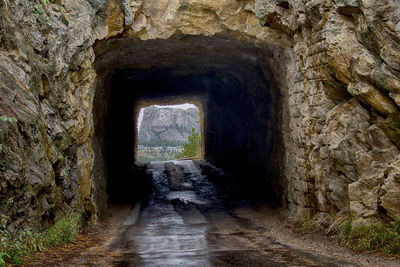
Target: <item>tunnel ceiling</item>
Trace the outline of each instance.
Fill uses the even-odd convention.
[[[267,68],[273,65],[277,70],[283,60],[283,51],[278,46],[255,44],[248,40],[238,40],[230,36],[216,35],[212,37],[202,36],[187,36],[183,35],[175,38],[150,40],[144,41],[129,38],[115,39],[111,39],[98,42],[95,47],[96,59],[95,66],[98,74],[105,76],[114,71],[122,68],[149,69],[153,67],[162,68],[173,68],[181,73],[198,73],[211,70],[225,68],[230,65],[244,61],[249,64],[261,66]]]

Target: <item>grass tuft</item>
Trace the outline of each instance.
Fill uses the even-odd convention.
[[[78,225],[80,216],[76,215],[69,215],[56,222],[56,224],[46,230],[43,235],[43,245],[47,247],[51,247],[70,242],[75,238],[78,232]]]
[[[46,249],[70,242],[76,237],[79,229],[80,216],[76,214],[69,214],[59,220],[52,226],[41,233],[33,233],[30,229],[21,231],[16,234],[12,234],[7,231],[0,231],[0,267],[7,266],[7,264],[23,264],[22,258],[34,252],[46,250]]]
[[[400,220],[396,220],[395,222],[387,224],[382,223],[378,223],[354,225],[350,221],[343,223],[340,227],[339,232],[339,236],[342,243],[343,244],[357,251],[378,251],[382,252],[386,254],[395,255],[400,255]]]

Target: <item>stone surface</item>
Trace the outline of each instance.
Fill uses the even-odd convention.
[[[266,25],[278,31],[285,29],[299,29],[294,35],[292,61],[288,65],[288,85],[290,120],[289,125],[293,143],[287,142],[287,174],[288,184],[287,193],[288,205],[294,216],[310,216],[314,214],[350,209],[359,219],[389,215],[393,219],[399,216],[397,209],[399,203],[395,195],[397,191],[396,179],[389,175],[398,162],[397,119],[392,118],[398,116],[398,99],[397,95],[399,74],[395,55],[399,50],[399,7],[395,1],[310,1],[306,4],[302,1],[291,1],[289,10],[282,7],[278,1],[269,1],[261,0],[256,2],[256,14]],[[394,189],[386,194],[387,182]],[[364,107],[356,100],[353,96],[363,103]],[[383,17],[391,18],[386,21],[382,20]]]
[[[143,118],[139,132],[138,141],[141,142],[148,142],[151,140],[162,140],[188,142],[187,141],[188,136],[192,135],[192,128],[194,128],[197,133],[200,133],[200,122],[199,109],[195,108],[184,109],[174,108],[161,108],[154,106],[152,106],[144,109]]]
[[[278,126],[283,131],[285,144],[282,189],[282,197],[293,216],[310,216],[348,209],[359,217],[384,216],[399,217],[399,140],[400,48],[400,7],[397,0],[373,1],[316,0],[308,1],[245,0],[193,0],[183,1],[151,0],[133,1],[103,0],[93,1],[65,0],[43,5],[43,13],[34,10],[39,1],[15,0],[0,1],[0,114],[17,117],[18,123],[1,122],[0,202],[1,226],[13,230],[29,225],[35,228],[42,228],[53,222],[55,217],[70,209],[81,212],[90,219],[101,212],[105,199],[95,194],[104,194],[105,182],[95,171],[102,162],[98,157],[103,149],[92,134],[102,126],[94,125],[92,111],[96,85],[100,87],[105,76],[122,65],[103,65],[97,61],[93,48],[96,40],[128,39],[147,47],[145,41],[184,38],[188,36],[212,36],[218,33],[235,40],[245,40],[261,47],[277,47],[272,57],[281,57],[282,77],[277,78],[281,83],[283,125]],[[114,56],[123,59],[128,53],[120,52]],[[150,53],[144,47],[142,55]],[[94,61],[100,66],[95,70]]]

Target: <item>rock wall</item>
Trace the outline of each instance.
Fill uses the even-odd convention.
[[[282,169],[285,174],[283,196],[292,215],[302,217],[316,215],[322,223],[330,224],[330,213],[349,210],[358,218],[385,217],[395,218],[400,216],[400,152],[400,122],[398,108],[400,101],[400,8],[396,0],[373,1],[369,0],[254,0],[239,1],[233,0],[137,0],[133,1],[103,0],[61,0],[50,4],[25,0],[2,0],[0,4],[0,114],[17,117],[18,123],[1,123],[0,141],[2,145],[0,167],[0,226],[12,230],[29,225],[40,228],[52,223],[55,217],[69,209],[82,212],[90,219],[103,210],[106,197],[98,197],[106,191],[101,172],[92,171],[103,161],[94,157],[102,152],[102,144],[92,135],[96,129],[93,120],[93,98],[104,85],[105,79],[116,69],[134,64],[134,60],[126,63],[123,50],[114,49],[114,61],[98,61],[93,50],[96,40],[117,39],[140,41],[175,38],[197,35],[211,36],[219,33],[234,39],[250,42],[260,47],[278,47],[272,55],[286,72],[275,74],[283,100],[282,129],[284,136],[286,161]]]
[[[39,5],[41,1],[0,1],[0,67],[2,87],[0,91],[0,114],[8,116],[15,116],[19,121],[13,124],[2,123],[1,142],[3,146],[1,153],[1,169],[0,210],[2,227],[7,227],[12,231],[27,224],[36,229],[44,227],[52,223],[55,217],[70,209],[84,212],[89,218],[93,215],[94,208],[91,192],[92,184],[91,173],[93,166],[93,154],[91,142],[93,85],[96,75],[92,65],[95,57],[91,48],[97,36],[93,30],[96,26],[96,10],[86,1],[64,1],[63,4]]]
[[[200,131],[200,122],[199,109],[195,108],[184,109],[174,108],[169,108],[152,106],[144,109],[144,115],[138,135],[138,142],[147,142],[151,140],[163,140],[187,142],[188,136],[192,135],[192,128],[194,128],[198,134]]]
[[[255,12],[264,24],[278,31],[283,31],[294,38],[288,74],[289,80],[288,92],[289,96],[290,128],[293,143],[289,145],[288,162],[288,186],[287,197],[290,209],[294,214],[300,217],[318,215],[322,223],[330,223],[332,219],[330,215],[340,211],[350,211],[356,218],[365,219],[378,217],[394,219],[400,217],[399,208],[399,134],[399,124],[398,96],[400,85],[399,51],[400,33],[400,8],[397,1],[345,1],[341,0],[329,1],[318,0],[308,1],[265,1],[256,1]]]

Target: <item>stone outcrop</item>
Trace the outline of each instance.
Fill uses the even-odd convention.
[[[86,1],[65,1],[62,6],[58,4],[36,6],[40,1],[5,1],[0,2],[0,19],[1,23],[0,38],[0,67],[2,87],[0,91],[1,102],[0,107],[2,115],[15,116],[18,120],[16,124],[3,123],[1,141],[3,148],[1,155],[1,179],[0,212],[3,226],[13,230],[28,222],[33,228],[44,227],[53,222],[55,217],[70,209],[82,212],[86,209],[89,218],[94,212],[91,190],[93,183],[91,177],[94,156],[90,139],[93,131],[92,113],[93,83],[96,77],[95,71],[92,67],[94,56],[91,46],[97,38],[93,31],[96,24],[96,10]]]
[[[272,51],[270,57],[282,71],[275,75],[280,87],[275,89],[282,95],[282,125],[277,126],[283,133],[285,161],[281,170],[285,179],[281,182],[283,199],[294,217],[316,216],[323,223],[330,223],[330,213],[347,209],[360,219],[379,217],[400,218],[400,160],[399,156],[400,138],[400,7],[397,0],[370,1],[366,0],[244,0],[187,0],[142,0],[138,1],[98,0],[64,0],[38,6],[40,1],[5,0],[0,2],[0,114],[17,117],[18,123],[1,122],[0,140],[2,145],[0,167],[0,226],[13,230],[28,224],[38,229],[52,223],[55,217],[70,209],[81,212],[91,219],[104,210],[106,187],[104,173],[95,171],[104,162],[101,156],[103,144],[93,135],[105,126],[93,121],[93,116],[100,116],[108,110],[106,105],[93,115],[93,99],[115,69],[135,66],[135,59],[128,51],[138,45],[144,48],[134,55],[146,59],[146,41],[171,39],[181,41],[190,36],[211,36],[220,34],[231,40],[247,41],[262,49],[267,47]],[[158,64],[170,68],[166,62],[153,62],[136,67],[144,69]],[[99,39],[107,43],[107,48],[98,47],[96,54],[93,48]],[[252,55],[240,54],[236,56],[252,59]],[[120,46],[121,40],[126,40],[127,46]],[[109,52],[114,57],[101,57]]]
[[[282,1],[256,1],[256,13],[264,24],[279,31],[284,30],[293,34],[294,45],[288,74],[290,80],[288,88],[290,117],[290,128],[293,139],[293,148],[288,148],[294,155],[288,155],[289,163],[294,161],[298,164],[288,164],[288,200],[292,211],[298,216],[310,216],[317,214],[324,221],[330,221],[329,213],[348,209],[358,218],[367,218],[383,216],[398,218],[400,213],[393,212],[400,203],[394,200],[397,189],[395,169],[399,165],[398,134],[393,118],[398,116],[398,104],[396,96],[399,88],[399,75],[398,60],[400,34],[399,7],[397,1],[297,1],[293,0],[282,6]],[[388,185],[395,189],[387,191]]]
[[[163,140],[174,141],[187,142],[188,136],[192,135],[192,129],[193,127],[198,134],[200,131],[200,122],[199,109],[195,108],[184,109],[176,108],[171,108],[151,106],[144,109],[144,114],[138,136],[138,142],[148,142],[151,140]]]

